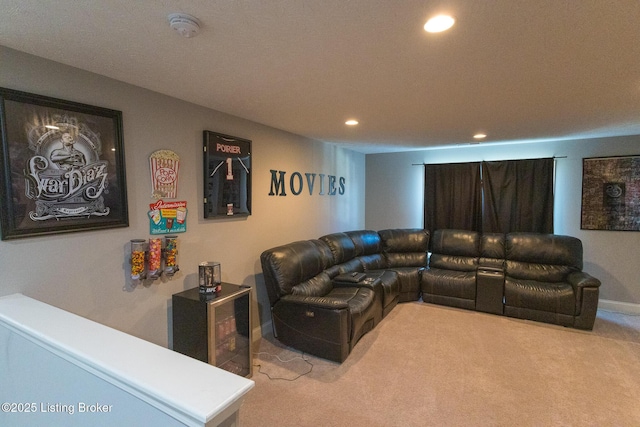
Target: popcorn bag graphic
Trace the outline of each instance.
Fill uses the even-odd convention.
[[[152,186],[152,198],[157,199],[166,198],[171,199],[177,197],[178,177],[180,158],[176,153],[170,150],[159,150],[154,152],[150,156],[150,166]]]

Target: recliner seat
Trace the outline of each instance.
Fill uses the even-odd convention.
[[[447,229],[434,231],[431,241],[432,251],[429,262],[429,267],[422,275],[422,301],[470,309],[475,309],[476,287],[476,275],[480,253],[480,246],[481,238],[479,232]]]
[[[583,272],[583,250],[581,241],[575,237],[558,235],[549,235],[530,233],[511,233],[506,235],[504,313],[508,316],[540,321],[585,329],[592,329],[597,309],[598,280]]]

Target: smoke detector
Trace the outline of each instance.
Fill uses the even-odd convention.
[[[197,18],[190,15],[178,13],[175,13],[168,16],[170,27],[177,31],[180,35],[184,37],[189,38],[195,37],[198,33],[200,29],[200,24]]]

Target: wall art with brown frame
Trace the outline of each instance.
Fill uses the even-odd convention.
[[[0,147],[0,174],[2,181],[0,188],[0,229],[2,240],[61,233],[102,229],[128,226],[128,216],[122,124],[122,112],[4,88],[0,88],[0,125],[2,140]]]
[[[590,158],[583,158],[581,229],[592,230],[640,231],[640,156],[620,156],[618,157]]]

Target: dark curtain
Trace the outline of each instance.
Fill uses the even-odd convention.
[[[481,223],[481,177],[480,173],[481,163],[449,164],[443,164],[425,165],[425,192],[424,201],[425,209],[424,228],[431,233],[437,229],[459,229],[480,231]]]
[[[553,221],[554,199],[553,195],[554,165],[554,158],[541,159],[483,162],[482,167],[483,191],[483,202],[482,231],[487,232],[497,232],[504,233],[521,231],[526,232],[553,233]]]

